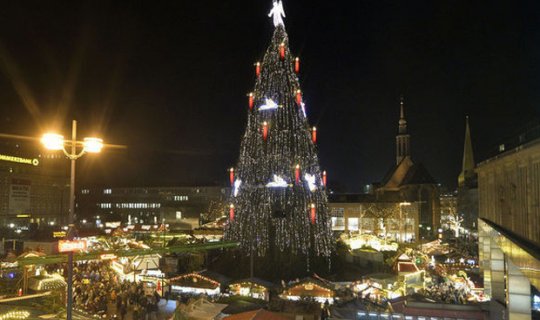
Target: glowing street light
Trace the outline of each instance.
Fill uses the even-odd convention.
[[[92,153],[99,153],[103,147],[103,140],[99,138],[87,137],[88,138],[84,138],[83,146],[83,150],[85,150],[85,152]]]
[[[62,150],[64,147],[64,139],[62,135],[51,133],[46,133],[48,134],[44,134],[41,140],[41,142],[47,150]]]

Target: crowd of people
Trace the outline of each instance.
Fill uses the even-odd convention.
[[[155,292],[150,295],[146,295],[142,283],[134,283],[126,281],[120,281],[117,275],[106,263],[100,262],[89,262],[79,264],[74,267],[74,275],[73,286],[74,292],[73,296],[75,307],[100,316],[115,315],[120,319],[126,319],[128,312],[132,313],[131,319],[137,320],[140,319],[157,319],[158,305],[160,298],[159,294]]]
[[[423,295],[429,298],[438,302],[450,303],[455,304],[466,304],[470,295],[468,288],[464,286],[456,287],[453,283],[449,282],[442,282],[444,283],[429,285],[422,293]]]

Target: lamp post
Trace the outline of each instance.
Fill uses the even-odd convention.
[[[75,161],[86,153],[99,153],[103,147],[103,140],[98,138],[87,137],[82,141],[77,141],[77,123],[75,119],[72,122],[72,135],[71,140],[64,140],[64,136],[54,133],[48,133],[43,135],[41,141],[45,148],[51,150],[62,150],[66,156],[71,161],[70,182],[69,215],[68,216],[68,231],[66,236],[67,240],[73,240],[75,231],[74,219],[75,201]],[[73,291],[72,287],[73,277],[73,250],[68,253],[68,268],[67,291],[67,320],[72,320],[72,315]],[[80,150],[78,153],[78,147]]]

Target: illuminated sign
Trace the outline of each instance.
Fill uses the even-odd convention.
[[[32,216],[29,214],[17,214],[17,216],[15,217],[20,218],[29,218]]]
[[[87,248],[87,244],[86,240],[59,240],[58,244],[58,248],[59,252],[72,252],[85,251]]]
[[[38,166],[39,164],[39,160],[35,158],[34,159],[18,157],[0,154],[0,160],[5,161],[19,163],[23,164],[27,164],[35,166]]]
[[[118,257],[114,254],[101,254],[100,257],[101,260],[110,260],[115,259]]]
[[[56,238],[62,238],[66,237],[66,232],[64,231],[57,231],[53,232],[53,237]]]

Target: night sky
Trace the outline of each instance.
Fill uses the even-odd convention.
[[[271,7],[271,0],[199,1],[12,1],[3,3],[0,15],[0,132],[36,136],[55,126],[68,135],[71,118],[79,120],[80,136],[100,135],[108,142],[128,146],[127,150],[111,149],[96,156],[87,156],[79,161],[78,185],[126,186],[226,185],[226,169],[235,164],[246,120],[247,94],[254,86],[254,62],[261,58],[273,32],[272,20],[266,16]],[[342,1],[284,0],[285,20],[292,52],[301,58],[301,82],[310,123],[317,126],[320,163],[328,172],[330,188],[358,192],[364,184],[380,180],[394,163],[400,94],[404,95],[413,159],[424,164],[437,181],[454,188],[461,165],[465,115],[469,115],[476,160],[483,160],[500,143],[537,119],[540,105],[540,1],[524,1]]]

